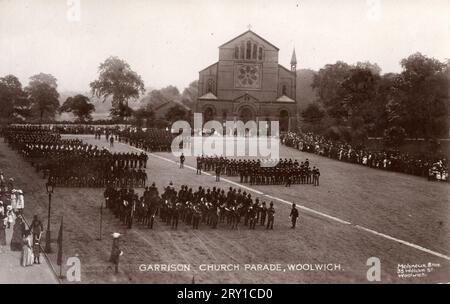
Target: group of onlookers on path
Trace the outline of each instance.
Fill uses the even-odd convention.
[[[405,152],[384,150],[382,151],[376,151],[368,149],[362,146],[353,146],[348,143],[331,140],[313,133],[290,132],[281,136],[282,143],[288,146],[304,152],[312,153],[341,161],[362,165],[367,167],[404,173],[428,178],[428,180],[449,182],[449,176],[448,161],[445,155],[435,154],[427,154],[415,155]]]
[[[24,195],[22,190],[14,188],[14,179],[10,178],[7,182],[2,171],[0,171],[0,247],[7,248],[6,230],[12,229],[11,240],[9,246],[11,251],[22,251],[20,264],[25,267],[35,264],[40,264],[41,240],[43,229],[43,225],[36,214],[31,224],[27,225],[23,213],[25,205]]]

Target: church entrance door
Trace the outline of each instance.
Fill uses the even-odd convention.
[[[251,108],[246,106],[241,109],[239,113],[239,119],[245,123],[251,120],[255,120],[255,116],[254,113]]]

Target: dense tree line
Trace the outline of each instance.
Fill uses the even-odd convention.
[[[50,74],[40,73],[30,77],[29,84],[24,89],[18,78],[13,75],[7,75],[0,78],[0,113],[0,120],[4,122],[29,121],[36,122],[53,121],[57,112],[71,112],[76,116],[78,121],[84,121],[92,119],[90,115],[95,109],[94,105],[90,102],[89,98],[83,95],[77,95],[73,97],[69,97],[60,107],[59,98],[59,94],[57,90],[57,79]]]
[[[306,108],[302,114],[306,131],[312,131],[333,139],[357,142],[363,142],[368,136],[385,137],[386,141],[396,145],[405,137],[416,138],[440,138],[448,136],[449,128],[448,120],[449,114],[449,62],[444,63],[432,58],[427,57],[419,53],[415,53],[401,61],[402,71],[397,74],[392,73],[382,74],[378,65],[366,62],[352,65],[339,61],[334,64],[328,64],[315,75],[312,85],[317,94],[317,101]]]

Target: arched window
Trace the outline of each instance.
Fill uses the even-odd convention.
[[[255,44],[253,44],[252,57],[252,59],[256,60],[257,58],[257,45]]]
[[[259,47],[258,60],[263,60],[263,48],[261,47]]]
[[[234,57],[235,59],[239,59],[239,47],[236,46],[235,49]]]
[[[250,41],[248,41],[247,44],[246,55],[246,59],[251,59],[251,47],[252,45]]]
[[[286,95],[287,97],[287,87],[288,86],[284,85],[282,87],[282,95]]]
[[[241,59],[245,59],[245,45],[243,41],[241,42],[240,51],[240,57]]]
[[[207,93],[212,92],[210,93],[214,93],[215,92],[214,81],[213,79],[209,79],[207,83]]]

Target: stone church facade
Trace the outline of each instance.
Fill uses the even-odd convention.
[[[279,49],[253,31],[249,30],[227,42],[219,47],[219,61],[199,71],[199,97],[196,104],[196,112],[202,113],[204,122],[214,119],[220,121],[241,120],[245,122],[249,120],[257,121],[262,120],[268,121],[279,120],[281,132],[295,129],[298,119],[296,96],[296,63],[295,49],[292,55],[290,70],[284,67],[278,63]]]

